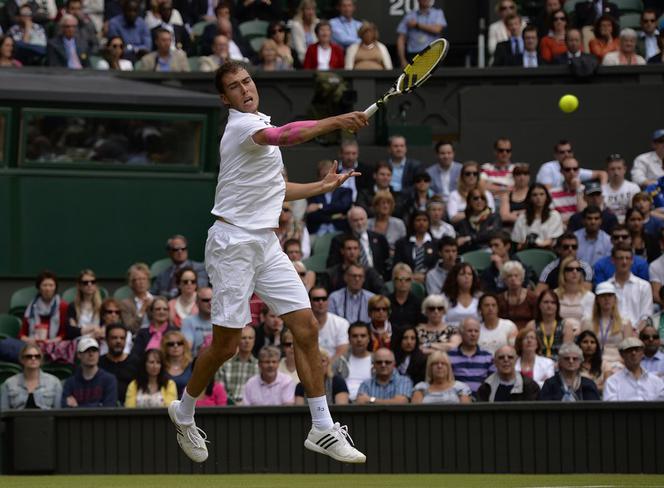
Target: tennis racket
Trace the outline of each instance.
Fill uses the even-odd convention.
[[[378,108],[385,104],[389,98],[406,93],[410,92],[425,82],[445,57],[449,48],[449,42],[445,39],[441,38],[435,40],[415,56],[411,62],[404,69],[402,73],[391,88],[377,101],[365,110],[364,114],[369,118],[374,115]]]

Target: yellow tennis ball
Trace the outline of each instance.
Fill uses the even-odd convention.
[[[578,98],[574,95],[570,94],[564,94],[560,99],[558,104],[560,109],[561,110],[566,113],[571,113],[577,110],[578,106],[579,106],[579,102]]]

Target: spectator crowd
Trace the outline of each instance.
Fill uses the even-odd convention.
[[[212,0],[192,2],[184,0],[66,0],[9,0],[0,7],[0,67],[19,67],[25,65],[44,65],[79,69],[159,71],[163,72],[214,71],[227,60],[243,60],[264,71],[303,69],[322,71],[338,69],[389,70],[395,65],[403,66],[434,39],[445,35],[448,24],[444,11],[435,6],[435,0],[417,0],[415,9],[405,14],[396,28],[396,46],[381,44],[378,26],[373,21],[357,19],[355,0],[308,0],[282,2],[265,0]],[[633,19],[634,11],[622,11],[610,1],[545,0],[536,16],[520,17],[515,0],[501,0],[495,3],[499,19],[490,25],[486,39],[492,65],[536,67],[546,64],[571,64],[580,73],[592,72],[597,65],[638,65],[664,61],[664,5],[660,0],[646,0],[637,26]]]
[[[337,171],[362,173],[331,192],[305,201],[285,202],[275,232],[308,291],[311,308],[317,320],[328,402],[336,404],[455,403],[531,400],[564,401],[599,400],[664,401],[664,358],[660,338],[664,331],[664,202],[659,198],[664,177],[664,128],[652,131],[650,149],[629,162],[619,154],[607,155],[603,169],[586,169],[575,156],[572,141],[560,140],[553,145],[553,159],[542,163],[533,179],[529,165],[513,159],[518,150],[507,137],[496,138],[491,162],[457,161],[453,143],[437,142],[429,165],[409,157],[406,137],[395,135],[389,139],[384,161],[373,164],[363,161],[357,142],[346,139],[339,148]],[[23,371],[6,380],[0,389],[1,409],[97,406],[163,407],[182,393],[199,352],[210,344],[213,325],[210,320],[212,294],[204,264],[190,260],[186,237],[174,234],[167,242],[169,265],[154,277],[145,263],[133,263],[127,271],[127,286],[108,297],[90,268],[80,271],[73,300],[65,302],[55,275],[45,270],[37,277],[34,297],[26,305],[19,334],[0,341],[0,360],[20,363]],[[307,402],[295,368],[294,339],[281,320],[255,295],[251,298],[252,322],[244,328],[237,354],[221,367],[199,401],[200,405],[287,405]],[[40,368],[45,364],[77,364],[73,374],[62,382]],[[318,162],[319,178],[325,178],[335,161]]]

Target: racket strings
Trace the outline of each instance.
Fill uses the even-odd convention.
[[[427,49],[416,55],[411,63],[404,68],[404,75],[401,86],[401,90],[407,90],[423,82],[440,61],[444,54],[445,48],[445,44],[441,42],[433,44]]]

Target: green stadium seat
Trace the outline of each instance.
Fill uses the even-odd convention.
[[[100,56],[92,55],[91,54],[89,58],[90,66],[93,69],[98,69],[98,65],[101,60],[104,59]]]
[[[324,255],[327,260],[330,249],[332,239],[337,235],[342,234],[339,232],[333,232],[317,236],[315,238],[312,251],[312,255]]]
[[[557,255],[550,251],[538,249],[527,249],[516,253],[516,255],[522,263],[531,267],[535,272],[539,276],[544,268],[551,262],[557,259]]]
[[[205,21],[201,21],[193,25],[191,32],[191,35],[194,39],[199,37],[202,36],[203,32],[207,26],[214,23],[215,22]]]
[[[191,71],[194,72],[199,71],[200,65],[200,58],[197,56],[190,56],[192,57],[188,57],[188,63]]]
[[[11,295],[9,309],[9,313],[18,317],[22,317],[25,310],[35,297],[37,294],[37,289],[33,286],[18,289]]]
[[[66,289],[61,295],[62,299],[68,303],[72,303],[75,299],[77,290],[76,286]],[[99,287],[100,294],[102,299],[106,299],[109,295],[108,291],[104,287]]]
[[[327,255],[317,254],[303,260],[303,264],[305,265],[307,269],[316,272],[323,272],[328,268],[326,267]]]
[[[640,0],[612,0],[612,2],[616,4],[620,12],[621,16],[619,20],[621,27],[625,27],[623,20],[623,14],[627,12],[632,12],[641,13],[644,8],[643,2]]]
[[[156,278],[160,274],[170,266],[172,265],[172,260],[169,258],[165,258],[156,261],[151,264],[150,269],[150,274],[152,279]]]
[[[21,324],[21,320],[17,317],[13,315],[5,314],[0,314],[0,334],[4,336],[9,337],[17,338],[20,330]]]
[[[415,281],[411,281],[411,292],[415,296],[420,299],[424,299],[427,295],[425,286],[420,283]],[[392,294],[394,291],[394,281],[389,281],[385,283],[385,287],[389,294]]]
[[[129,286],[123,286],[119,288],[114,292],[113,297],[117,300],[122,300],[133,297],[133,292]]]
[[[640,30],[641,17],[641,13],[633,12],[629,12],[621,15],[619,20],[621,29],[624,28],[630,28]]]
[[[462,262],[470,264],[474,268],[478,274],[480,273],[489,266],[491,262],[490,257],[490,253],[484,250],[478,250],[474,251],[465,252],[461,257]]]
[[[569,0],[564,4],[563,9],[568,15],[568,16],[574,14],[575,10],[576,1]]]
[[[262,47],[263,44],[266,39],[266,37],[254,37],[249,40],[249,44],[250,44],[254,52],[258,53]]]
[[[17,374],[22,372],[22,369],[20,365],[13,363],[4,362],[0,362],[0,384],[4,383],[7,379]]]
[[[238,28],[242,36],[249,41],[254,38],[258,38],[260,37],[265,38],[267,35],[267,29],[269,24],[267,21],[259,20],[253,20],[239,24]]]
[[[60,380],[64,380],[72,376],[73,372],[73,366],[66,364],[50,363],[52,364],[44,364],[41,369],[45,372],[51,374],[55,376]]]

